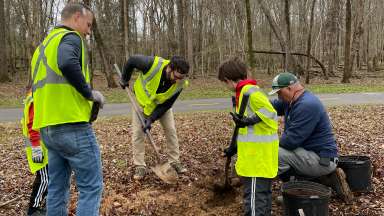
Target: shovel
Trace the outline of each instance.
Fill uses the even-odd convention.
[[[216,185],[214,190],[219,193],[225,193],[233,190],[233,189],[230,183],[229,174],[229,170],[231,162],[231,157],[227,157],[226,159],[225,168],[225,178],[224,185]],[[240,106],[239,113],[240,116],[243,116],[247,105],[248,104],[249,96],[248,94],[244,94],[243,99],[242,97],[242,102]],[[238,136],[239,127],[235,127],[231,141],[231,144],[229,145],[236,145],[237,136]],[[233,110],[235,110],[236,106],[236,102],[235,97],[232,97]]]
[[[151,168],[151,169],[160,179],[166,183],[171,184],[177,183],[176,182],[178,177],[176,172],[172,166],[167,162],[163,163],[159,163],[152,167]],[[143,113],[135,98],[131,89],[127,88],[125,88],[134,111],[137,115],[143,127],[144,125],[144,117],[142,113]],[[159,148],[155,143],[152,136],[151,135],[149,130],[144,131],[151,145],[155,151],[155,153],[157,161],[160,161],[161,159],[160,155]],[[121,74],[120,70],[117,65],[118,64],[114,64],[116,71],[120,77],[121,79]]]

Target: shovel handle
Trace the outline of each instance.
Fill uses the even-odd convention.
[[[142,126],[144,126],[144,119],[143,112],[141,108],[138,104],[135,98],[131,89],[127,87],[125,89],[128,95],[128,97],[132,105],[134,111],[137,115],[140,121]],[[155,150],[157,159],[160,159],[160,155],[159,148],[155,143],[153,138],[149,130],[144,131],[151,145],[154,149]],[[122,75],[118,66],[116,65],[118,64],[114,64],[115,69],[120,78],[122,77]]]
[[[229,169],[231,161],[231,157],[227,157],[226,159],[225,170],[225,187],[226,187],[230,184],[229,177]]]

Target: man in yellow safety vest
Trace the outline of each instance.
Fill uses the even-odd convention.
[[[55,27],[48,35],[35,51],[31,63],[32,88],[33,94],[35,113],[33,124],[33,129],[39,130],[42,138],[48,150],[49,166],[49,180],[47,202],[47,216],[64,216],[68,215],[67,205],[69,200],[71,172],[74,172],[79,193],[76,216],[98,216],[103,184],[102,169],[99,146],[90,123],[92,106],[96,103],[102,108],[104,101],[104,96],[98,91],[92,90],[90,86],[90,77],[88,65],[85,37],[90,34],[93,20],[93,14],[88,6],[77,3],[68,3],[61,12],[61,25]]]
[[[137,101],[142,108],[145,119],[145,125],[142,127],[139,119],[136,113],[132,111],[132,125],[133,159],[135,170],[133,178],[139,180],[145,176],[146,170],[144,140],[144,132],[151,129],[151,125],[154,121],[159,120],[164,130],[167,141],[167,145],[168,161],[178,174],[185,173],[187,170],[180,162],[179,158],[180,154],[173,113],[172,106],[181,92],[189,83],[186,79],[189,69],[189,65],[181,56],[174,56],[169,60],[156,56],[148,56],[136,55],[129,58],[125,65],[120,83],[123,88],[127,87],[134,69],[142,71],[136,80],[134,86],[134,90]]]

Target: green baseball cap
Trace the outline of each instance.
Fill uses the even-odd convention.
[[[299,81],[296,76],[291,73],[287,72],[283,72],[274,77],[273,81],[272,82],[272,91],[271,91],[267,94],[272,95],[278,92],[280,89],[296,83]]]

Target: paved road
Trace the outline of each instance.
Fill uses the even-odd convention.
[[[351,104],[384,104],[384,91],[379,93],[359,93],[337,94],[320,94],[318,95],[322,101],[326,106],[340,105]],[[212,99],[201,99],[178,101],[175,104],[173,108],[176,112],[186,112],[206,110],[222,110],[229,109],[231,105],[231,100],[228,98],[214,98]],[[128,115],[130,112],[130,104],[125,103],[123,104],[106,104],[104,108],[100,113],[101,116],[105,116]],[[14,109],[0,109],[0,122],[16,121],[21,118],[22,112],[21,108],[16,108]]]

